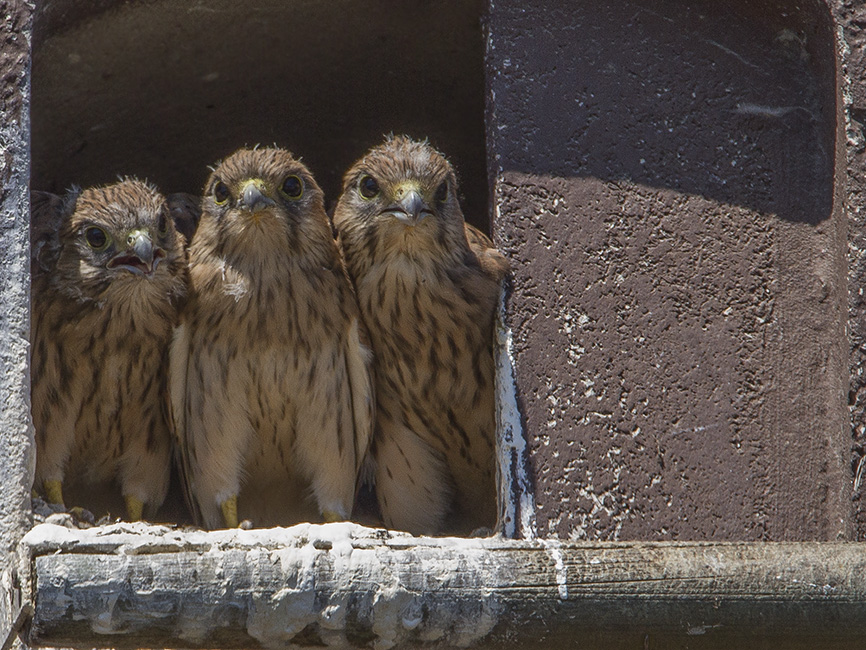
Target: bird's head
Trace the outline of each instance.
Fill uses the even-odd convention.
[[[338,229],[354,225],[373,225],[388,235],[422,240],[452,233],[459,237],[463,233],[464,219],[458,202],[456,176],[450,163],[426,141],[416,141],[404,136],[388,137],[385,142],[371,150],[350,168],[344,177],[343,191],[335,211],[334,220]]]
[[[202,208],[215,222],[221,238],[237,243],[242,241],[262,243],[292,240],[313,221],[320,227],[327,224],[322,193],[307,167],[285,150],[277,148],[240,149],[219,164],[213,171],[205,186]]]
[[[155,188],[144,182],[133,179],[125,179],[120,182],[103,187],[90,188],[70,196],[69,201],[71,213],[61,229],[60,237],[63,247],[58,263],[67,273],[78,277],[84,288],[89,285],[98,290],[116,281],[156,280],[176,273],[176,266],[182,256],[177,235],[165,199]]]

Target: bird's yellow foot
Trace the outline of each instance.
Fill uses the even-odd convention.
[[[127,517],[129,521],[139,521],[142,519],[144,506],[143,502],[131,495],[127,495],[124,497],[127,511]]]
[[[324,522],[329,523],[338,522],[346,519],[334,511],[325,510],[321,512]]]
[[[43,482],[43,486],[46,500],[50,503],[64,505],[62,490],[62,485],[61,481],[55,480],[47,480]]]
[[[233,528],[238,528],[239,524],[237,510],[237,496],[232,496],[221,503],[221,509],[225,526],[230,529]]]

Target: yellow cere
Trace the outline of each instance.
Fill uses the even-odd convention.
[[[425,196],[421,185],[417,180],[409,179],[410,180],[405,180],[396,185],[394,192],[394,197],[397,201],[413,190],[423,197]]]
[[[240,183],[241,191],[240,193],[242,194],[246,187],[250,184],[252,184],[260,190],[263,194],[268,195],[269,191],[268,186],[264,180],[259,178],[250,178],[244,180]]]

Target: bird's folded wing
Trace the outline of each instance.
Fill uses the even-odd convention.
[[[482,269],[487,275],[500,282],[509,271],[509,265],[508,261],[502,253],[494,247],[493,242],[488,237],[475,227],[467,223],[465,226],[465,234],[470,247],[478,259]]]
[[[168,400],[168,422],[173,434],[175,458],[186,504],[196,524],[201,525],[202,518],[190,485],[191,473],[191,459],[189,450],[185,416],[186,387],[189,357],[189,329],[184,322],[175,328],[169,352]]]
[[[356,469],[360,469],[365,462],[372,437],[375,409],[375,403],[372,371],[372,351],[366,329],[357,315],[350,325],[346,358],[352,402],[355,436]]]

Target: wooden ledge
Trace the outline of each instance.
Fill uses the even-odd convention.
[[[47,524],[35,527],[23,540],[24,560],[30,563],[34,615],[27,640],[30,645],[87,648],[248,648],[299,645],[388,648],[423,644],[496,647],[521,646],[572,647],[577,639],[602,641],[606,647],[645,647],[653,639],[688,641],[689,647],[728,647],[732,638],[773,639],[772,647],[808,647],[808,639],[821,638],[821,647],[845,647],[866,637],[866,545],[858,543],[591,543],[538,540],[421,538],[346,523],[248,531],[187,532],[143,524],[123,524],[77,531]]]

